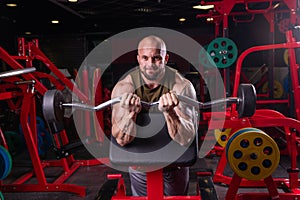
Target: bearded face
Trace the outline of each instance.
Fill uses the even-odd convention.
[[[154,81],[161,77],[164,72],[164,69],[167,59],[166,55],[162,55],[161,51],[159,49],[151,48],[142,48],[144,49],[139,49],[139,52],[137,58],[138,60],[141,73],[143,74],[145,78],[151,81]]]

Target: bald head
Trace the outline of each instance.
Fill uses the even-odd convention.
[[[139,42],[138,47],[138,52],[141,49],[160,49],[160,52],[162,56],[165,56],[166,52],[166,46],[164,41],[160,38],[156,36],[152,35],[151,35],[144,38]]]

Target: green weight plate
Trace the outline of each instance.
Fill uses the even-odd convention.
[[[226,68],[230,66],[236,61],[238,54],[238,50],[236,45],[231,39],[222,37],[218,37],[220,38],[215,38],[214,40],[210,42],[207,48],[207,51],[213,61],[218,68]]]
[[[12,159],[10,153],[2,146],[0,146],[0,180],[2,180],[6,178],[11,171],[12,167]]]

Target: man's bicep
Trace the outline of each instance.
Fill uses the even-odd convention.
[[[120,97],[125,93],[130,93],[134,92],[132,84],[124,82],[118,82],[113,89],[112,94],[112,98]],[[121,107],[119,103],[112,105],[112,118],[114,121],[118,121],[124,115],[124,111]]]
[[[195,100],[197,100],[196,92],[194,86],[190,83],[188,84],[183,88],[182,93],[181,95],[191,98]]]
[[[133,93],[134,91],[132,84],[128,83],[117,83],[113,89],[112,92],[112,98],[121,97],[123,94],[128,93]]]
[[[199,109],[200,108],[192,107],[194,106],[187,104],[189,103],[181,102],[181,109],[185,115],[186,115],[191,118],[194,118],[196,113]],[[186,85],[183,90],[182,90],[180,95],[187,97],[194,100],[197,100],[196,92],[194,86],[190,83]]]

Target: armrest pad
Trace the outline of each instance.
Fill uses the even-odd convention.
[[[198,150],[197,143],[197,137],[189,144],[185,146],[181,146],[176,142],[172,140],[167,131],[167,128],[162,115],[154,116],[155,119],[159,121],[163,120],[163,124],[161,129],[155,134],[153,134],[149,137],[137,137],[129,144],[123,147],[118,144],[113,136],[111,139],[109,154],[109,158],[112,164],[118,165],[139,166],[148,166],[152,165],[157,166],[157,165],[161,166],[191,166],[196,162]],[[153,116],[151,118],[153,122]]]

